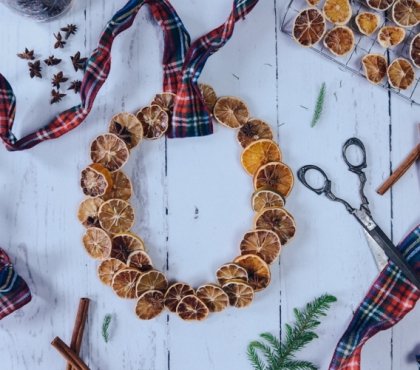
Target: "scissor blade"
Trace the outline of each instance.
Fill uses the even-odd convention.
[[[385,266],[386,266],[388,262],[388,258],[383,250],[380,246],[370,235],[365,229],[363,229],[368,245],[373,256],[375,260],[375,262],[379,271],[382,271]]]

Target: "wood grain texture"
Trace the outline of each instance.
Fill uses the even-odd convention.
[[[87,296],[92,300],[81,356],[92,369],[111,370],[231,370],[251,368],[245,355],[247,343],[266,330],[280,334],[280,328],[293,318],[292,309],[327,291],[340,299],[319,330],[320,339],[300,355],[326,369],[336,344],[377,272],[361,229],[342,208],[313,194],[297,183],[287,203],[298,224],[298,236],[284,250],[279,263],[273,266],[272,283],[247,310],[230,309],[200,324],[186,324],[173,315],[164,315],[150,322],[141,322],[133,315],[134,303],[117,299],[96,277],[96,263],[88,258],[81,245],[82,228],[77,221],[76,212],[82,197],[78,184],[80,170],[89,163],[88,146],[95,136],[105,130],[112,115],[123,110],[133,111],[147,104],[161,88],[160,62],[163,42],[160,30],[152,21],[148,11],[143,8],[132,28],[117,38],[113,50],[112,72],[97,99],[94,109],[84,124],[66,136],[22,153],[10,153],[0,149],[2,167],[0,174],[0,244],[7,249],[20,272],[30,285],[34,296],[33,303],[0,322],[0,368],[7,370],[33,370],[64,367],[65,363],[49,344],[56,335],[70,342],[74,314],[80,297]],[[354,76],[340,70],[314,53],[300,48],[280,32],[280,22],[286,7],[285,0],[262,0],[245,21],[238,24],[231,41],[208,61],[201,80],[212,85],[219,95],[240,96],[248,103],[253,116],[266,120],[275,130],[286,161],[295,170],[307,163],[322,165],[336,182],[333,190],[357,203],[357,178],[348,172],[341,158],[341,145],[348,137],[357,136],[366,143],[368,157],[367,192],[376,221],[397,243],[419,220],[419,176],[415,166],[382,198],[374,190],[415,144],[419,110]],[[253,225],[249,202],[252,191],[251,180],[242,170],[239,162],[240,150],[233,132],[216,125],[215,135],[205,138],[145,142],[135,151],[125,171],[133,180],[135,191],[133,202],[137,212],[135,231],[143,236],[157,268],[166,270],[170,278],[188,282],[196,286],[213,280],[217,266],[236,257],[241,236]],[[19,137],[42,125],[54,114],[78,100],[70,95],[61,106],[48,106],[49,80],[33,81],[26,76],[26,64],[14,56],[26,46],[35,49],[39,56],[55,55],[67,58],[79,49],[84,56],[95,47],[103,25],[125,1],[79,0],[65,18],[48,24],[39,24],[20,18],[0,6],[0,69],[12,83],[19,102],[15,132]],[[368,342],[363,353],[363,370],[414,370],[413,356],[419,345],[420,314],[417,307],[403,322]],[[172,0],[194,39],[223,22],[232,6],[229,0]],[[79,24],[80,30],[64,51],[53,50],[52,33],[68,22]],[[315,128],[309,128],[318,89],[324,81],[328,85],[324,116]],[[113,315],[110,343],[105,344],[101,336],[102,319],[108,312]],[[66,59],[65,74],[75,75]]]

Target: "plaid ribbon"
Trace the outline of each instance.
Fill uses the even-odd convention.
[[[26,283],[16,272],[7,254],[0,247],[0,320],[17,310],[31,301],[31,293]]]
[[[369,291],[355,313],[352,320],[337,346],[331,363],[329,369],[332,370],[360,370],[361,362],[361,354],[362,348],[366,341],[380,331],[388,329],[400,321],[407,313],[413,309],[417,301],[420,297],[420,291],[404,276],[399,268],[391,261],[382,271],[371,287]],[[418,225],[398,246],[404,256],[419,274],[420,272],[420,225]]]
[[[137,14],[141,7],[146,4],[150,7],[153,16],[164,32],[163,75],[163,91],[173,92],[181,96],[177,99],[174,114],[173,125],[170,129],[169,137],[201,136],[212,133],[212,125],[210,114],[205,106],[197,85],[198,78],[209,56],[222,47],[232,35],[235,22],[252,10],[258,0],[235,0],[232,13],[227,22],[198,40],[190,48],[190,37],[181,20],[168,0],[130,0],[123,8],[116,13],[108,23],[101,35],[98,46],[87,61],[86,68],[81,88],[81,103],[59,114],[46,126],[18,140],[12,132],[16,109],[16,99],[11,86],[4,76],[0,73],[0,137],[4,142],[7,149],[13,151],[29,149],[44,141],[57,138],[77,127],[83,122],[90,112],[97,94],[109,75],[111,67],[111,51],[114,39],[122,32],[132,25]]]

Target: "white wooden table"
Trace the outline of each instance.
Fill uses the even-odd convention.
[[[161,88],[160,61],[163,43],[160,30],[152,21],[147,9],[143,9],[132,28],[117,39],[114,46],[112,72],[86,122],[68,135],[25,152],[10,153],[1,148],[0,244],[11,254],[18,270],[32,288],[33,300],[28,306],[0,322],[0,369],[9,370],[64,368],[64,362],[49,343],[57,335],[69,341],[79,297],[88,296],[93,300],[82,352],[93,370],[195,370],[200,369],[235,370],[251,368],[246,356],[247,344],[265,330],[278,334],[285,323],[293,320],[292,310],[327,291],[339,298],[318,332],[321,338],[301,353],[300,357],[317,363],[321,369],[327,369],[334,347],[377,272],[361,228],[338,205],[316,196],[297,183],[286,205],[298,222],[298,235],[284,250],[280,262],[273,267],[271,286],[246,310],[230,309],[199,324],[185,323],[173,315],[162,315],[151,322],[140,322],[133,313],[134,303],[117,299],[109,288],[102,285],[96,275],[95,262],[86,255],[80,241],[83,230],[75,215],[82,197],[78,184],[80,170],[89,163],[88,145],[96,135],[105,131],[112,115],[121,111],[133,111],[147,104]],[[369,161],[367,191],[373,213],[384,230],[397,242],[419,221],[419,175],[414,167],[383,198],[373,191],[417,142],[416,127],[420,110],[357,77],[340,70],[314,53],[298,47],[279,30],[286,0],[262,0],[245,22],[238,23],[234,36],[227,46],[209,60],[201,79],[215,87],[219,95],[237,95],[248,102],[253,115],[269,122],[276,131],[286,161],[294,170],[309,162],[321,164],[337,179],[335,190],[358,204],[356,177],[348,172],[341,159],[341,145],[348,137],[357,136],[365,142]],[[157,268],[165,269],[167,261],[169,277],[196,285],[213,280],[216,267],[237,255],[240,238],[252,223],[249,201],[252,190],[250,180],[241,168],[239,147],[232,132],[217,125],[215,135],[203,138],[147,142],[134,152],[126,171],[134,181],[135,191],[134,203],[139,213],[135,229],[144,237]],[[16,53],[28,46],[44,58],[53,53],[67,58],[78,50],[85,56],[95,47],[102,27],[124,1],[77,0],[73,9],[62,19],[46,24],[37,24],[17,16],[0,6],[0,69],[12,83],[19,102],[15,134],[20,137],[43,124],[56,113],[77,102],[76,97],[67,97],[61,105],[49,107],[48,97],[51,88],[49,79],[29,80],[25,61],[17,60]],[[418,307],[396,327],[378,335],[366,345],[363,354],[363,370],[415,370],[414,352],[420,353],[420,312]],[[172,0],[194,39],[226,19],[231,6],[231,0]],[[69,22],[75,22],[81,29],[62,52],[54,50],[52,34]],[[326,107],[321,122],[314,128],[309,127],[317,92],[325,80],[327,87]],[[108,312],[114,316],[110,343],[105,344],[101,336],[102,319]],[[74,77],[70,61],[66,60],[64,71]]]

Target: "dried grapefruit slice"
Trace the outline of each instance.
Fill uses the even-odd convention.
[[[176,312],[180,318],[186,321],[201,321],[207,318],[208,314],[209,314],[209,310],[205,304],[198,297],[194,295],[188,295],[183,297],[179,303],[177,307]]]
[[[271,264],[280,254],[281,247],[281,243],[279,238],[276,233],[270,230],[265,230],[261,229],[259,230],[253,230],[246,233],[243,238],[240,245],[241,254],[244,255],[250,254],[254,254],[262,258],[267,264]]]
[[[274,190],[280,194],[284,197],[288,196],[293,188],[294,180],[293,174],[291,170],[288,166],[281,162],[271,162],[260,167],[257,171],[254,176],[254,186],[255,190],[266,189]]]
[[[241,100],[237,98],[233,97],[220,97],[217,101],[214,107],[213,113],[216,120],[221,124],[228,127],[233,128],[239,128],[243,126],[249,119],[249,113],[247,105]]]
[[[406,35],[406,33],[405,29],[401,27],[389,26],[384,26],[386,27],[382,27],[377,36],[378,42],[381,46],[385,48],[394,47],[400,44],[404,39]]]
[[[410,46],[410,57],[414,64],[417,68],[420,68],[420,34],[419,32],[412,40]]]
[[[111,286],[116,294],[121,298],[132,299],[136,298],[136,286],[137,282],[141,275],[141,272],[136,269],[130,268],[123,268],[123,269],[115,273],[114,277],[113,277]]]
[[[261,139],[265,139],[272,140],[273,138],[273,134],[271,129],[269,125],[265,122],[261,120],[257,119],[251,119],[243,125],[238,132],[237,138],[242,147],[245,148],[252,143],[256,141]]]
[[[219,312],[224,310],[229,304],[229,300],[228,296],[222,288],[214,284],[205,284],[197,289],[196,296],[206,305],[210,312]]]
[[[103,261],[102,261],[98,267],[98,276],[101,281],[105,284],[110,286],[112,282],[112,280],[115,274],[119,271],[127,267],[123,262],[117,259],[113,258],[109,258]]]
[[[278,162],[281,160],[282,156],[280,149],[277,144],[273,141],[268,139],[262,139],[254,142],[247,146],[243,151],[241,155],[241,162],[243,167],[248,174],[253,175],[261,166],[271,162]]]
[[[173,283],[167,290],[165,294],[165,300],[164,298],[165,305],[171,312],[175,313],[177,306],[182,299],[184,297],[188,295],[195,295],[194,289],[190,285],[182,283]]]
[[[99,209],[103,202],[103,200],[99,198],[87,198],[80,204],[78,212],[78,218],[82,225],[86,227],[98,227],[99,225],[98,213]]]
[[[211,114],[213,114],[214,107],[217,101],[217,96],[215,91],[210,85],[206,84],[198,84],[199,88],[204,100],[204,103]]]
[[[106,168],[99,164],[91,164],[81,172],[81,180],[80,182],[83,193],[88,196],[93,197],[98,197],[104,195],[111,190],[113,184],[111,174]]]
[[[296,225],[294,219],[285,209],[281,208],[269,208],[262,211],[256,215],[254,225],[256,229],[270,230],[275,232],[280,238],[281,245],[285,245],[290,239],[294,237],[296,230]]]
[[[396,24],[402,27],[412,27],[417,25],[420,21],[420,2],[417,0],[397,0],[394,4],[392,10],[392,18]]]
[[[165,93],[156,94],[152,102],[151,101],[151,105],[157,105],[163,110],[170,116],[171,116],[173,111],[176,95],[173,93],[167,92],[163,92]]]
[[[326,24],[325,19],[323,15],[317,8],[311,8],[302,10],[298,15],[295,20],[293,28],[293,38],[302,46],[306,47],[310,47],[316,44],[321,40],[325,33],[326,29]]]
[[[132,193],[132,185],[130,179],[121,171],[117,171],[112,173],[111,174],[113,184],[110,191],[103,195],[102,199],[106,200],[115,199],[130,200]]]
[[[168,283],[165,275],[160,272],[156,270],[152,270],[142,274],[138,280],[136,288],[137,292],[137,296],[139,296],[145,292],[149,290],[155,290],[164,291],[168,288]]]
[[[83,244],[88,254],[92,257],[96,259],[105,259],[109,257],[111,252],[112,247],[112,243],[110,238],[107,233],[103,230],[96,227],[92,227],[87,229],[83,237]]]
[[[261,189],[253,192],[251,203],[252,203],[252,207],[255,212],[259,212],[266,208],[279,207],[284,207],[285,203],[284,197],[279,193],[275,191],[268,189]]]
[[[140,237],[130,232],[122,233],[115,235],[112,239],[112,246],[111,257],[121,260],[122,262],[126,263],[130,254],[135,251],[141,250],[145,250],[144,242]]]
[[[252,303],[254,296],[254,291],[252,287],[248,284],[244,282],[239,280],[240,281],[230,281],[223,285],[223,289],[227,294],[229,298],[229,302],[231,306],[238,308],[243,308],[248,306]]]
[[[348,23],[351,18],[352,14],[352,9],[349,0],[326,0],[324,4],[323,9],[324,15],[327,20],[336,25],[344,25]]]
[[[126,232],[131,229],[134,223],[134,211],[130,204],[124,200],[116,199],[112,199],[103,203],[100,208],[98,215],[100,224],[103,229],[108,232],[114,234]]]
[[[415,76],[415,71],[413,67],[409,61],[403,58],[398,58],[392,62],[388,68],[387,73],[389,82],[391,86],[395,88],[404,90],[409,88],[412,84],[414,80]]]
[[[91,144],[91,158],[93,162],[101,164],[110,171],[113,172],[123,167],[128,160],[129,156],[129,150],[127,146],[124,141],[120,139],[117,135],[111,134],[102,134],[97,137]]]
[[[139,144],[143,137],[143,128],[136,116],[130,113],[124,112],[116,115],[112,118],[109,127],[109,132],[117,136],[124,141],[129,150],[133,148]]]
[[[151,259],[147,253],[141,250],[136,250],[129,254],[127,261],[127,265],[132,268],[136,268],[142,272],[150,271],[153,268]]]
[[[381,20],[380,16],[377,14],[370,12],[360,12],[356,17],[355,21],[358,28],[361,33],[368,36],[372,35],[378,28],[380,24]]]
[[[237,264],[233,263],[227,263],[219,268],[216,272],[217,279],[220,284],[223,285],[228,282],[232,280],[240,280],[246,282],[248,281],[248,275],[247,270]]]
[[[367,3],[369,7],[376,10],[383,11],[387,10],[391,7],[395,0],[367,0]]]
[[[386,58],[382,55],[378,54],[369,54],[363,57],[362,62],[364,69],[365,75],[368,81],[374,84],[379,84],[387,74],[387,70],[388,66]]]
[[[241,266],[247,271],[248,275],[248,283],[256,292],[265,289],[269,284],[271,279],[271,275],[269,267],[265,261],[256,255],[248,254],[237,257],[233,262]]]
[[[150,140],[155,140],[161,137],[165,134],[168,129],[169,125],[169,116],[167,112],[163,110],[160,106],[156,105],[152,105],[144,108],[137,113],[137,117],[141,123],[143,127],[144,137]]]
[[[325,47],[333,54],[337,56],[344,56],[353,50],[355,44],[354,33],[349,27],[345,26],[338,26],[328,31],[326,35],[325,34],[324,43]]]
[[[158,316],[164,309],[164,296],[162,292],[157,290],[151,290],[142,294],[139,298],[136,305],[135,311],[137,316],[142,320],[150,320]]]

